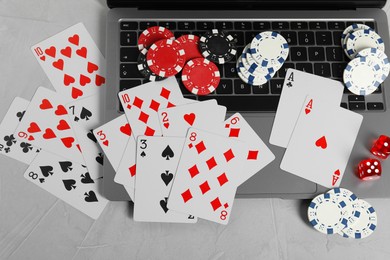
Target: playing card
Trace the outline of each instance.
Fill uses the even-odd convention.
[[[67,101],[78,99],[96,94],[101,91],[105,83],[105,59],[82,23],[79,23],[31,47],[32,52],[50,80],[52,84],[59,94]]]
[[[248,146],[248,150],[246,151],[245,164],[245,170],[240,172],[240,180],[237,185],[241,184],[257,173],[275,159],[275,156],[248,123],[242,116],[241,114],[237,113],[226,120],[224,124],[224,128],[223,135],[231,138],[235,138],[244,142]]]
[[[127,144],[130,139],[135,139],[132,135],[132,129],[129,124],[127,120],[125,115],[122,115],[101,126],[96,128],[93,132],[98,142],[104,153],[105,157],[111,164],[115,171],[118,167],[120,162]]]
[[[80,147],[86,165],[92,178],[100,178],[103,174],[103,152],[97,142],[92,130],[101,125],[103,114],[102,107],[103,107],[99,101],[101,96],[95,95],[66,104],[69,112],[69,120],[71,123]]]
[[[86,168],[80,164],[69,161],[61,157],[45,151],[41,151],[29,167],[24,174],[25,178],[45,190],[77,209],[91,217],[97,219],[104,209],[108,202],[98,191],[98,187],[102,185],[102,179],[94,180],[91,178]]]
[[[193,216],[169,210],[167,204],[169,192],[172,185],[175,172],[184,143],[184,138],[172,137],[155,137],[139,136],[137,140],[137,165],[138,169],[136,179],[134,210],[134,221],[161,222],[194,223],[198,220]]]
[[[206,101],[183,105],[159,110],[158,112],[160,125],[161,127],[163,136],[170,136],[185,137],[189,128],[193,127],[211,131],[219,128],[225,119],[226,113],[226,107],[218,105],[215,99]]]
[[[362,115],[353,112],[340,107],[329,107],[328,101],[308,95],[300,112],[299,118],[284,156],[281,165],[281,169],[314,182],[328,188],[338,187],[341,181],[359,130],[363,119]],[[307,109],[308,105],[311,109]]]
[[[193,128],[189,128],[188,132],[180,160],[168,200],[168,209],[181,212],[223,224],[227,224],[230,217],[230,213],[232,208],[236,191],[236,186],[235,181],[245,168],[244,161],[248,147],[238,140],[217,135]]]
[[[30,164],[40,150],[29,143],[24,141],[20,141],[14,137],[14,133],[17,127],[22,119],[27,108],[30,102],[22,98],[16,97],[7,112],[0,125],[0,154],[4,155],[17,160],[26,164]]]
[[[27,141],[33,145],[42,149],[64,157],[74,162],[84,164],[84,160],[79,148],[74,132],[69,121],[67,109],[60,95],[53,91],[43,87],[39,87],[36,92],[25,113],[21,122],[15,131],[15,135],[24,142]]]
[[[283,87],[272,130],[270,137],[270,143],[282,147],[286,148],[290,139],[297,120],[301,110],[302,105],[307,95],[318,97],[327,102],[329,107],[339,107],[340,105],[344,87],[341,82],[318,76],[293,69],[288,69],[285,78]]]
[[[123,186],[128,194],[131,200],[134,201],[134,192],[135,194],[134,188],[127,186],[123,185]]]
[[[161,131],[159,123],[157,111],[161,109],[178,106],[187,103],[188,101],[184,99],[182,95],[176,79],[175,77],[171,77],[162,81],[147,83],[134,88],[119,92],[118,96],[126,114],[128,121],[131,122],[133,132],[135,137],[139,135],[156,136],[161,135]]]

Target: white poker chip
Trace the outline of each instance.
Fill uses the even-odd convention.
[[[267,68],[272,68],[275,70],[279,70],[282,66],[287,58],[289,53],[289,47],[287,42],[284,37],[279,34],[275,32],[270,31],[266,31],[258,34],[253,39],[251,43],[250,52],[255,61],[261,66]]]
[[[259,86],[264,84],[272,77],[269,75],[254,75],[249,72],[243,65],[241,56],[240,56],[237,61],[236,65],[237,73],[242,80],[246,83],[250,85]]]
[[[356,57],[369,57],[376,61],[381,67],[383,73],[381,77],[380,83],[381,83],[388,77],[390,69],[390,66],[388,58],[386,54],[382,51],[378,49],[374,48],[367,48],[357,53]]]
[[[349,62],[344,71],[343,75],[343,79],[344,83],[348,90],[357,95],[367,95],[373,93],[377,89],[380,84],[381,79],[382,75],[382,70],[379,64],[374,60],[369,57],[358,57]]]
[[[346,189],[342,188],[336,188],[329,191],[328,192],[336,195],[338,199],[338,201],[345,204],[345,213],[344,218],[347,219],[347,226],[350,226],[354,224],[358,219],[360,215],[360,212],[358,206],[358,202],[359,200],[357,196],[352,192]],[[341,231],[339,234],[343,235],[342,234]]]
[[[308,208],[308,218],[311,225],[317,230],[322,233],[327,234],[333,234],[338,233],[346,227],[348,220],[344,217],[346,213],[346,205],[338,200],[338,196],[332,193],[327,193],[316,196],[311,202]]]
[[[276,73],[276,72],[272,67],[270,68],[263,67],[258,64],[253,58],[250,52],[250,44],[248,44],[244,49],[241,55],[242,62],[244,65],[244,66],[251,74],[256,75],[263,75],[270,74],[272,78]]]
[[[343,236],[358,239],[362,239],[367,237],[371,235],[375,230],[377,226],[377,215],[374,208],[367,202],[363,200],[359,199],[358,201],[358,205],[360,212],[360,216],[358,220],[352,225],[342,230]]]
[[[347,52],[346,43],[350,34],[356,31],[361,30],[372,30],[369,26],[362,24],[353,24],[349,26],[343,31],[341,38],[341,44],[344,50],[345,54],[349,57],[349,56]]]
[[[384,52],[385,48],[385,47],[384,43],[382,39],[375,31],[371,30],[359,30],[350,34],[348,38],[346,43],[346,47],[347,55],[352,58],[355,58],[358,52],[359,52],[364,49],[369,48],[375,48],[380,50]]]

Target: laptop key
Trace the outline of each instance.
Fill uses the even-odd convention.
[[[341,31],[334,31],[333,34],[333,44],[337,46],[341,46],[341,36],[343,32]]]
[[[233,28],[233,23],[231,22],[216,22],[216,28],[220,30],[232,30]]]
[[[377,89],[373,92],[373,94],[377,94],[382,93],[382,88],[380,84]]]
[[[163,22],[159,22],[159,26],[165,27],[166,28],[170,30],[176,30],[176,22],[166,21],[161,21]]]
[[[358,21],[350,21],[346,22],[346,25],[347,27],[353,24],[361,24],[364,22]]]
[[[352,110],[365,110],[365,103],[363,102],[349,102],[349,109]]]
[[[138,70],[137,65],[136,63],[131,63],[129,64],[120,64],[120,77],[123,78],[142,78],[142,76]]]
[[[259,86],[252,86],[252,90],[254,94],[269,94],[269,82],[268,82],[264,84]]]
[[[383,110],[384,108],[384,104],[380,102],[371,102],[367,103],[367,109],[370,110]]]
[[[195,29],[195,22],[178,22],[178,29],[181,30],[191,30]]]
[[[121,32],[120,35],[120,42],[122,46],[136,46],[137,44],[137,36],[136,32]]]
[[[344,70],[347,65],[346,63],[332,63],[332,76],[335,78],[340,78],[340,80],[343,76]]]
[[[269,22],[253,22],[253,28],[256,30],[267,30],[271,29],[271,23]]]
[[[344,102],[340,104],[341,107],[347,109],[348,109],[347,103]]]
[[[322,31],[320,32],[316,32],[316,39],[317,45],[332,45],[332,36],[331,32],[326,31]]]
[[[195,35],[199,37],[202,37],[200,36],[204,35],[205,31],[193,31],[191,34]]]
[[[314,63],[314,74],[320,76],[327,77],[331,77],[331,73],[330,64],[328,63]]]
[[[290,52],[291,60],[294,61],[307,61],[307,52],[306,47],[292,47],[290,48]]]
[[[300,30],[308,29],[308,23],[306,22],[291,22],[291,29],[295,30],[299,29],[297,30]]]
[[[326,59],[329,61],[342,61],[344,53],[342,49],[338,47],[326,47]]]
[[[348,97],[348,101],[351,102],[363,102],[365,101],[365,97],[364,96],[356,95],[349,95]]]
[[[249,44],[250,42],[251,44],[252,39],[259,33],[256,31],[248,31],[246,32],[245,33],[245,42]]]
[[[279,77],[284,78],[288,69],[291,68],[295,68],[295,67],[294,63],[286,63],[288,62],[284,63],[280,70],[278,72]]]
[[[201,22],[197,22],[196,24],[196,28],[199,30],[209,30],[214,29],[214,22],[203,21]]]
[[[313,30],[324,29],[326,29],[326,22],[310,22],[309,24],[309,28]]]
[[[140,22],[140,29],[143,30],[144,30],[150,27],[157,26],[157,22]]]
[[[188,31],[175,31],[174,34],[176,39],[183,35],[190,34],[190,32]]]
[[[137,86],[141,85],[141,80],[120,80],[120,91],[123,91]]]
[[[183,98],[195,100],[197,99],[195,95],[182,95],[185,97]]]
[[[284,37],[289,45],[297,45],[298,41],[297,43],[297,33],[293,31],[282,31],[280,34]]]
[[[298,37],[300,46],[301,45],[314,45],[315,43],[314,36],[314,32],[309,31],[307,32],[298,32]]]
[[[375,30],[375,23],[373,22],[365,22],[365,24],[374,30]]]
[[[234,90],[235,94],[251,94],[251,85],[245,83],[241,80],[239,79],[235,80],[234,81]]]
[[[235,31],[232,31],[228,32],[236,41],[237,46],[245,46],[244,33],[244,32]]]
[[[309,57],[309,61],[325,61],[325,52],[323,47],[309,47],[308,49]]]
[[[138,57],[139,55],[139,51],[137,47],[129,47],[123,48],[124,47],[120,48],[120,61],[123,62],[137,62]]]
[[[277,108],[279,102],[280,96],[273,95],[258,96],[254,95],[240,96],[236,95],[228,96],[221,96],[215,95],[213,96],[200,96],[197,98],[201,101],[215,99],[218,103],[220,105],[226,106],[228,111],[234,112],[245,111],[260,111],[275,112]]]
[[[235,30],[250,30],[252,29],[252,25],[251,22],[235,22],[234,25]]]
[[[296,65],[296,69],[301,71],[309,73],[313,73],[313,71],[312,64],[310,63],[297,63]]]
[[[289,29],[289,23],[287,22],[272,22],[272,29],[277,30],[284,30]]]
[[[228,78],[237,78],[236,63],[226,63],[225,65],[224,63],[224,67],[225,77]]]
[[[328,22],[328,29],[335,30],[344,30],[345,28],[345,23],[340,21],[337,21],[333,22]]]
[[[219,94],[233,94],[233,85],[232,80],[226,79],[221,79],[219,84],[216,90],[216,93]]]
[[[272,79],[270,80],[271,92],[273,94],[281,94],[282,89],[284,80],[282,79]]]
[[[120,25],[121,30],[137,30],[138,28],[138,22],[121,22]]]

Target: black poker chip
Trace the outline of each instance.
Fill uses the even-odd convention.
[[[138,63],[137,67],[142,76],[150,81],[160,81],[166,78],[157,75],[151,71],[147,63],[146,55],[147,51],[146,47],[145,49],[142,49],[138,57],[137,63]]]
[[[236,46],[236,42],[234,38],[230,35],[223,31],[216,29],[207,32],[200,38],[199,45],[200,50],[203,56],[207,59],[219,64],[223,64],[231,60],[235,57],[237,51]]]

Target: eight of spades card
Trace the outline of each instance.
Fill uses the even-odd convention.
[[[184,138],[172,137],[157,137],[139,136],[137,140],[137,163],[138,169],[136,177],[134,213],[134,221],[162,222],[195,223],[198,219],[190,215],[172,211],[167,207],[168,195],[172,185],[176,168],[179,161],[180,155],[184,142]]]

